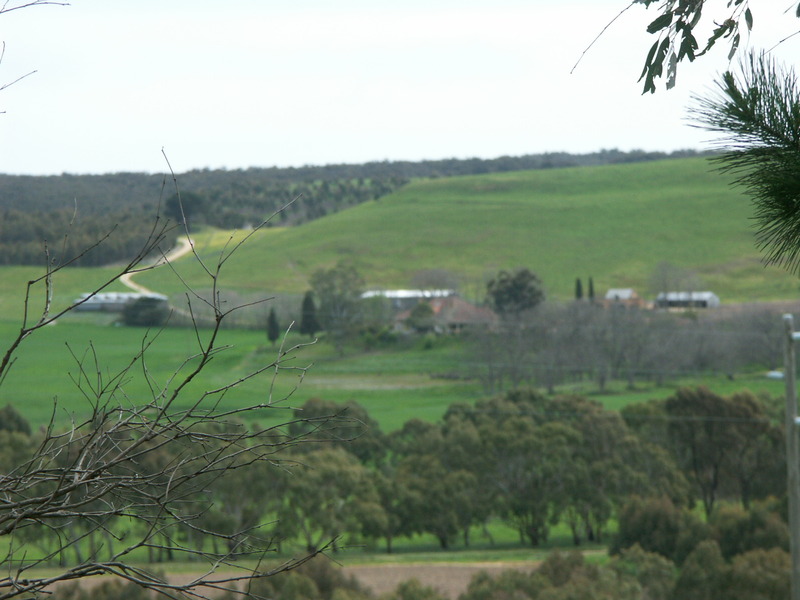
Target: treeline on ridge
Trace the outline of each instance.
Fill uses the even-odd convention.
[[[254,168],[235,170],[193,170],[177,176],[179,190],[195,200],[194,223],[229,229],[256,226],[278,212],[271,224],[280,225],[300,224],[391,193],[412,179],[645,161],[699,155],[690,150],[667,153],[657,152],[604,150],[589,154],[551,153],[491,159],[452,159],[413,162],[402,161],[279,168]],[[82,256],[76,264],[91,266],[111,263],[130,258],[149,231],[154,216],[159,213],[180,223],[180,212],[168,206],[175,192],[169,177],[142,173],[115,173],[99,175],[24,176],[0,174],[0,264],[41,264],[45,260],[43,240],[47,240],[51,260],[68,260],[114,229],[114,234],[95,255]]]

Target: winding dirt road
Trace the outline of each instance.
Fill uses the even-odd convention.
[[[153,268],[167,264],[180,258],[192,252],[193,248],[193,241],[185,235],[177,239],[177,245],[152,264],[150,268]],[[131,278],[137,273],[126,273],[120,277],[120,282],[133,291],[145,294],[152,294],[157,293],[152,290],[134,282]]]

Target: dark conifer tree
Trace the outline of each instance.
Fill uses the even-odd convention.
[[[580,278],[576,278],[575,289],[575,299],[578,300],[582,300],[583,298],[583,291],[582,282]]]
[[[595,298],[595,293],[594,289],[593,278],[589,276],[588,285],[588,298],[590,302],[594,302]]]
[[[280,329],[276,314],[274,308],[271,308],[268,316],[267,323],[267,336],[270,342],[274,345],[277,340],[280,336]]]
[[[307,291],[302,301],[301,312],[300,333],[310,335],[308,336],[313,337],[315,333],[321,329],[319,322],[317,318],[316,307],[313,297],[313,293],[311,291]]]

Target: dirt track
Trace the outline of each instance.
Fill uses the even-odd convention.
[[[153,262],[153,266],[160,266],[178,259],[190,253],[193,249],[193,241],[187,237],[180,237],[177,241],[177,245],[168,252],[162,257]],[[135,273],[126,273],[120,277],[120,282],[135,292],[146,294],[154,293],[152,290],[134,282],[132,278]]]
[[[399,583],[414,578],[424,585],[437,589],[445,596],[454,600],[465,591],[473,575],[481,571],[486,571],[491,574],[496,574],[502,571],[511,569],[530,570],[534,568],[535,564],[524,562],[494,563],[447,563],[370,565],[352,566],[343,568],[345,575],[351,575],[377,595],[394,590]]]
[[[465,592],[473,575],[481,571],[496,575],[505,570],[514,569],[528,571],[535,568],[538,563],[532,562],[490,562],[486,563],[421,563],[343,566],[343,571],[346,576],[352,576],[377,596],[394,590],[400,583],[416,578],[422,585],[433,588],[451,600],[456,600],[461,593]],[[199,574],[168,574],[169,582],[176,584],[187,584]],[[79,583],[83,587],[90,588],[112,578],[105,576],[86,578]],[[208,593],[210,597],[215,597],[215,592],[200,588],[200,593]],[[241,573],[227,573],[220,571],[217,575],[241,575]]]

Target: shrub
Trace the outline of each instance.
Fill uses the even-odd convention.
[[[731,566],[727,592],[727,599],[732,600],[782,600],[790,597],[791,577],[791,559],[788,553],[778,548],[768,550],[760,549],[750,551],[735,557]]]
[[[165,324],[169,317],[170,311],[168,303],[164,300],[160,298],[150,297],[145,296],[127,304],[123,311],[123,320],[124,324],[130,326],[153,327],[159,327]]]
[[[713,540],[705,540],[698,545],[687,557],[684,563],[672,594],[673,600],[718,600],[725,597],[722,593],[728,574],[728,568],[717,542]]]
[[[411,579],[398,585],[394,592],[383,596],[383,600],[446,600],[445,596],[435,589],[431,587],[422,585],[417,579]]]
[[[668,600],[676,580],[676,571],[674,563],[658,554],[645,551],[636,543],[634,546],[624,550],[610,563],[610,567],[620,576],[625,576],[635,579],[643,589],[644,597],[650,600]]]
[[[788,551],[789,547],[789,534],[788,527],[776,511],[772,510],[770,505],[765,503],[758,503],[753,506],[749,512],[737,506],[728,506],[720,507],[711,520],[714,538],[718,541],[721,550],[724,557],[729,560],[735,556],[751,550],[779,548]]]
[[[539,598],[543,590],[553,588],[546,578],[539,573],[529,573],[513,570],[502,572],[493,578],[487,572],[482,571],[473,576],[465,593],[460,596],[460,600],[495,600],[499,598],[513,598],[521,600]]]
[[[710,532],[708,526],[687,510],[676,507],[669,498],[664,497],[649,499],[631,498],[622,509],[619,518],[619,529],[611,550],[613,555],[638,543],[643,550],[657,553],[671,560],[677,564],[682,564],[687,555],[694,549],[699,542],[710,537]]]

